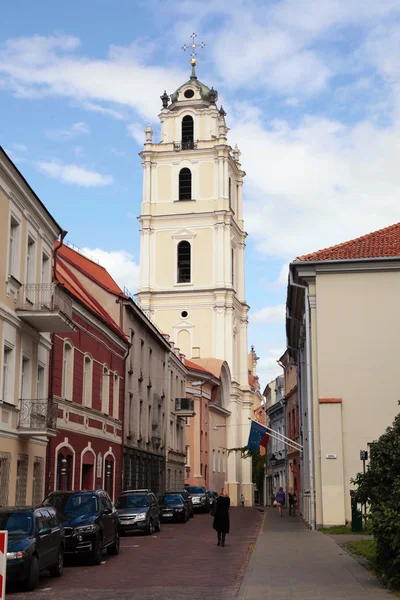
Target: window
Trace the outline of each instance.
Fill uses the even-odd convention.
[[[114,375],[113,396],[113,414],[114,418],[118,419],[119,417],[119,377],[117,371]]]
[[[9,275],[18,275],[18,253],[19,231],[19,224],[15,218],[11,216],[10,226],[9,249]]]
[[[20,398],[25,399],[29,399],[31,395],[30,386],[30,360],[24,356],[22,360],[21,375],[21,383]]]
[[[25,506],[26,504],[27,477],[28,473],[28,455],[18,454],[17,465],[16,488],[16,497],[15,506]]]
[[[182,241],[178,243],[177,252],[177,279],[178,283],[190,283],[191,279],[191,247],[189,241]]]
[[[186,168],[182,168],[179,173],[179,200],[192,200],[192,175],[190,169]]]
[[[30,236],[28,236],[27,255],[26,274],[26,278],[25,283],[35,283],[35,240]]]
[[[38,364],[37,375],[36,394],[36,398],[39,399],[44,399],[46,394],[45,393],[45,370],[43,366]]]
[[[44,463],[44,457],[34,457],[33,474],[32,502],[33,505],[39,505],[43,499],[43,485]]]
[[[219,450],[218,452],[218,473],[222,472],[221,471],[221,454]]]
[[[102,371],[101,394],[101,409],[104,414],[109,414],[109,371],[107,366],[104,366]]]
[[[10,402],[12,401],[11,394],[11,355],[12,351],[9,347],[5,346],[3,356],[3,370],[2,377],[3,375],[2,386],[2,397],[3,401]]]
[[[84,364],[83,387],[83,405],[87,407],[91,407],[92,403],[92,361],[91,357],[86,355],[84,359]]]
[[[224,450],[222,456],[222,461],[223,473],[226,473],[226,456]]]
[[[194,122],[191,116],[188,115],[182,118],[182,149],[193,149],[194,133]]]
[[[231,271],[232,269],[231,275],[232,285],[234,288],[235,282],[235,252],[233,248],[232,247],[231,254]]]
[[[216,452],[217,451],[213,450],[212,455],[212,467],[214,473],[216,470]]]
[[[128,410],[128,435],[131,436],[132,434],[132,419],[133,411],[133,393],[129,393]]]
[[[63,386],[62,388],[63,398],[72,401],[72,394],[73,372],[73,347],[69,342],[65,342],[64,345],[63,371]]]
[[[11,453],[7,452],[0,452],[0,506],[8,506],[9,479],[10,471],[11,457]]]
[[[229,177],[228,184],[228,193],[229,203],[230,209],[232,206],[232,181],[231,177]]]
[[[186,452],[185,466],[190,466],[190,446],[188,445],[187,444],[185,448]]]
[[[50,265],[50,261],[49,256],[44,253],[42,255],[41,276],[41,282],[44,283],[50,283],[51,281]]]
[[[143,423],[142,424],[143,416],[143,400],[140,400],[139,409],[139,427],[138,436],[139,440],[143,439],[142,431]]]

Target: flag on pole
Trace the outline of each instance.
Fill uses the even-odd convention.
[[[269,437],[266,428],[256,421],[251,421],[251,427],[247,447],[251,450],[255,452],[259,452],[261,446],[266,449]]]

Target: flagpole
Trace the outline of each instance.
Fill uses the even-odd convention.
[[[256,423],[264,428],[270,433],[275,434],[275,439],[277,439],[296,449],[296,450],[303,451],[303,446],[294,441],[280,433],[274,430],[259,422],[249,418],[252,422]],[[276,437],[276,436],[280,436],[281,437]]]

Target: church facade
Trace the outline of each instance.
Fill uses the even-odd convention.
[[[161,98],[163,107],[159,116],[161,125],[161,142],[154,141],[151,126],[145,130],[146,140],[141,155],[143,162],[143,193],[140,220],[141,232],[140,283],[137,298],[143,310],[174,343],[188,359],[216,358],[228,362],[232,377],[227,432],[227,448],[246,446],[252,409],[252,398],[248,380],[247,345],[248,306],[245,299],[244,255],[246,234],[242,214],[242,187],[245,174],[240,163],[240,153],[237,146],[232,150],[227,138],[228,129],[223,108],[217,106],[218,92],[198,81],[192,59],[192,74],[189,80],[169,97],[165,92]],[[231,453],[228,458],[227,479],[226,484],[233,504],[237,504],[241,493],[245,495],[247,505],[253,502],[251,460],[241,460],[239,453]]]

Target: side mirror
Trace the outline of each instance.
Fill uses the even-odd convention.
[[[40,529],[38,533],[39,536],[43,536],[51,534],[52,530],[50,527],[44,527]]]

